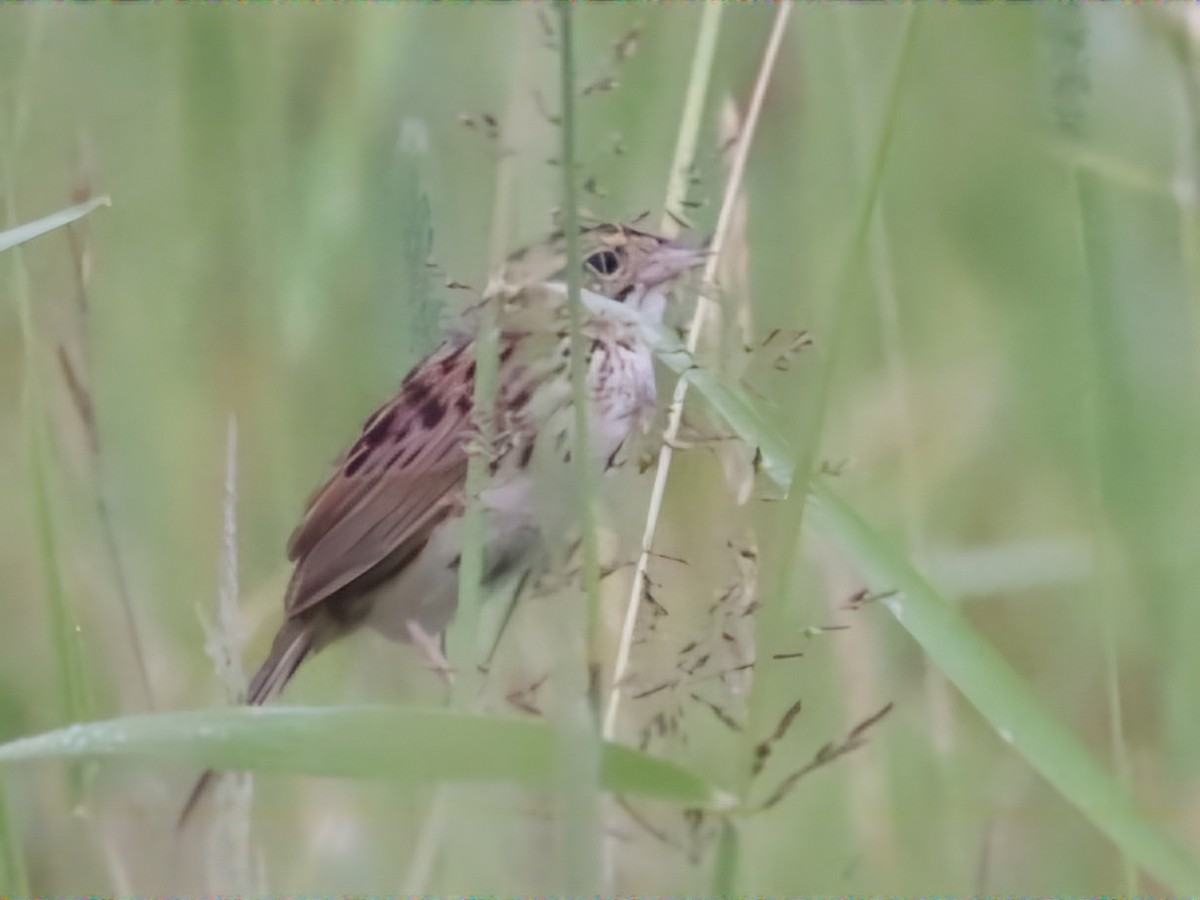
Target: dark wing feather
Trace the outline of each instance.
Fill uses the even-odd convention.
[[[334,473],[310,500],[305,516],[290,538],[287,555],[297,563],[285,599],[285,612],[291,617],[309,609],[356,581],[374,582],[388,574],[373,570],[403,562],[420,550],[434,527],[459,505],[467,467],[466,443],[470,433],[474,370],[473,346],[464,339],[443,344],[412,371],[398,395],[369,418],[358,441],[341,458]]]

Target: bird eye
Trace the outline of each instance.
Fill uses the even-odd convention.
[[[590,255],[585,261],[586,265],[599,275],[608,276],[615,274],[620,267],[620,260],[617,254],[611,249],[605,249]]]

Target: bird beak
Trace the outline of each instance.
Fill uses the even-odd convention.
[[[639,280],[643,283],[649,285],[670,281],[688,269],[702,265],[710,254],[706,250],[682,245],[667,244],[655,251],[651,257],[644,262],[644,271],[639,274]]]

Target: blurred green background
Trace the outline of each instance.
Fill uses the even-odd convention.
[[[308,494],[365,417],[439,335],[439,319],[486,282],[494,227],[508,251],[545,235],[562,193],[557,130],[537,108],[557,109],[558,65],[534,6],[78,7],[39,5],[0,9],[0,187],[12,225],[68,205],[81,179],[113,200],[76,229],[91,245],[85,334],[70,243],[61,231],[0,257],[0,485],[7,487],[0,531],[0,737],[7,740],[68,722],[47,598],[57,568],[83,651],[87,718],[149,710],[94,499],[104,491],[158,711],[218,704],[223,692],[203,647],[219,589],[227,424],[237,419],[239,580],[253,661],[274,632],[287,573],[282,548]],[[761,364],[753,386],[784,432],[814,422],[802,440],[837,471],[836,488],[965,614],[1135,798],[1145,817],[1194,849],[1200,840],[1199,606],[1200,411],[1196,313],[1200,89],[1193,8],[922,8],[803,6],[794,9],[754,141],[721,297],[729,313],[724,353],[710,363],[735,377],[773,328],[808,328],[816,343],[781,373]],[[764,579],[799,561],[799,593],[766,593],[781,644],[805,652],[802,660],[760,661],[753,702],[768,730],[797,698],[805,708],[762,777],[775,782],[890,700],[896,706],[857,753],[811,775],[771,811],[739,821],[738,892],[789,894],[1090,894],[1161,891],[978,718],[880,603],[845,609],[861,583],[825,540],[772,544],[780,505],[756,497],[736,511],[715,454],[699,449],[678,459],[664,519],[664,551],[699,558],[733,542],[761,544]],[[38,894],[247,890],[278,893],[401,892],[435,788],[262,776],[249,867],[237,877],[170,830],[193,771],[183,765],[104,763],[86,770],[80,806],[59,762],[7,770],[8,840]],[[578,135],[587,209],[605,218],[660,217],[702,7],[618,5],[576,8],[578,82],[614,77],[619,85],[580,97]],[[554,823],[528,795],[481,790],[427,886],[437,894],[555,891],[539,847]],[[725,8],[687,215],[708,234],[723,186],[718,109],[745,108],[774,14],[771,6]],[[438,684],[402,653],[367,634],[322,654],[288,694],[294,702],[431,702]],[[711,850],[695,862],[626,821],[615,890],[626,893],[703,893],[713,886]],[[745,756],[704,707],[688,703],[689,741],[670,750],[728,785],[746,781]],[[58,566],[39,545],[25,378],[33,371],[48,415],[48,480]],[[98,482],[56,357],[64,346],[93,397],[103,451]],[[895,122],[869,240],[855,252],[852,231],[877,133],[891,114]],[[498,143],[487,135],[486,116],[500,120],[513,161],[513,204],[494,225]],[[20,303],[32,309],[34,366],[25,369]],[[887,91],[905,33],[911,54],[894,99]],[[687,608],[686,576],[656,599]],[[637,28],[636,51],[618,62],[613,47]]]

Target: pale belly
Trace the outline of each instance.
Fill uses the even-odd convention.
[[[529,565],[546,543],[542,534],[549,529],[559,543],[575,523],[573,467],[569,465],[573,443],[573,414],[567,386],[559,384],[559,400],[553,403],[553,413],[540,422],[533,453],[522,454],[519,446],[505,456],[482,495],[485,533],[485,583],[501,578],[516,566]],[[431,636],[441,633],[453,617],[457,604],[462,519],[454,516],[434,529],[426,546],[399,576],[377,588],[368,624],[392,639],[409,640],[411,621]],[[589,427],[594,463],[602,470],[607,468],[632,432],[645,432],[652,423],[657,399],[652,355],[638,346],[610,345],[605,353],[593,354],[587,377],[590,396]]]
[[[644,433],[652,424],[657,399],[654,368],[651,353],[644,348],[615,345],[603,356],[595,354],[589,377],[592,399],[590,423],[597,458],[603,462],[610,460],[634,430]]]

